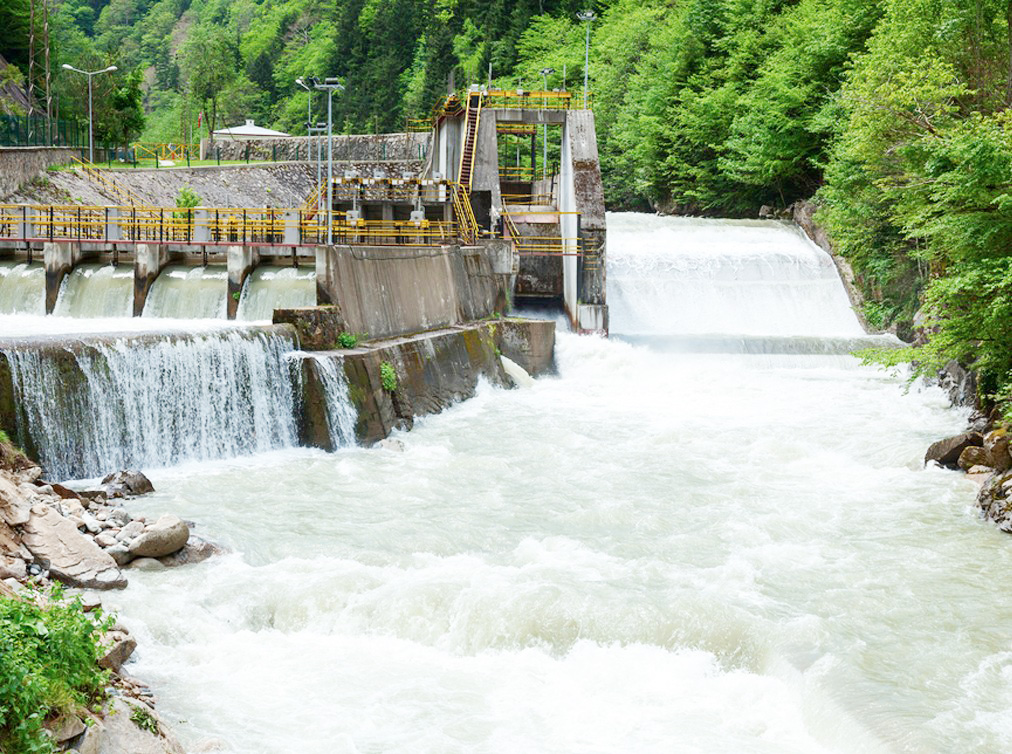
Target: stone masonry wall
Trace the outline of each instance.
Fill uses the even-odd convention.
[[[43,174],[49,166],[68,164],[79,150],[57,147],[0,147],[0,199],[5,199],[18,190],[21,185]]]

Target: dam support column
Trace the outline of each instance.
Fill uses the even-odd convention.
[[[593,113],[587,110],[567,111],[563,129],[559,197],[560,231],[563,239],[580,239],[580,255],[573,243],[567,243],[563,260],[563,275],[564,307],[577,332],[608,333],[608,314],[605,291],[606,231],[604,201]]]
[[[134,294],[133,315],[138,317],[142,315],[147,296],[153,283],[168,262],[168,252],[165,246],[158,244],[140,244],[136,244],[134,272]]]
[[[81,261],[82,255],[79,244],[72,242],[46,242],[43,246],[46,286],[46,313],[50,315],[54,312],[63,278]]]
[[[231,320],[236,318],[242,288],[246,278],[259,262],[259,254],[252,247],[235,245],[227,248],[228,293],[227,308],[227,317]]]

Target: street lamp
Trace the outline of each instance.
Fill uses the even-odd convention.
[[[547,120],[543,125],[543,177],[547,179],[547,144],[548,140],[547,133]],[[540,72],[543,78],[543,109],[546,109],[547,76],[555,72],[555,69],[545,67]]]
[[[93,122],[92,89],[92,77],[102,73],[113,72],[118,70],[117,66],[113,65],[101,70],[89,72],[74,67],[68,64],[63,64],[61,68],[80,73],[87,76],[88,84],[89,133],[89,162],[94,163],[93,144]]]
[[[328,142],[327,202],[327,215],[328,245],[332,245],[333,241],[332,227],[333,223],[333,185],[332,181],[333,173],[332,146],[332,98],[334,91],[344,91],[344,86],[335,78],[327,78],[321,83],[317,81],[314,85],[316,89],[327,92],[328,100],[327,134]]]
[[[587,109],[588,95],[589,54],[590,31],[592,22],[596,19],[596,14],[591,10],[577,12],[577,17],[579,21],[586,22],[585,66],[584,71],[584,109]]]

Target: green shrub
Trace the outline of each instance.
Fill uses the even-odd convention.
[[[130,717],[131,721],[139,728],[152,734],[157,735],[159,731],[157,720],[154,717],[146,708],[139,704],[133,706],[131,710]]]
[[[200,196],[188,186],[184,186],[180,188],[176,198],[176,207],[184,209],[188,209],[200,206],[202,200]]]
[[[79,598],[67,600],[58,586],[54,586],[47,596],[39,592],[33,601],[0,597],[0,750],[6,754],[47,754],[53,751],[53,744],[43,729],[45,720],[93,706],[103,698],[109,672],[98,668],[98,660],[104,653],[99,643],[104,632],[111,626],[112,618],[96,614],[95,621],[83,612]],[[37,602],[47,603],[43,609]]]
[[[384,390],[391,393],[396,391],[398,387],[398,380],[396,372],[394,368],[390,362],[383,361],[380,366],[381,383]]]
[[[359,339],[357,335],[347,332],[341,332],[337,339],[337,344],[342,348],[353,348],[357,346]]]

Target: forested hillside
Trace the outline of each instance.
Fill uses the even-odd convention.
[[[814,196],[839,251],[851,259],[870,302],[865,311],[876,326],[898,325],[905,334],[924,299],[938,333],[921,359],[930,364],[954,356],[982,368],[986,390],[1001,390],[1012,370],[1012,351],[1004,327],[1012,313],[1012,199],[1009,194],[1012,166],[1008,107],[1012,100],[1012,1],[976,0],[604,0],[595,4],[590,71],[608,201],[613,208],[658,208],[679,212],[753,216],[762,204],[782,208]],[[547,84],[579,89],[583,77],[584,29],[574,14],[588,5],[582,0],[67,0],[52,7],[53,68],[66,61],[85,67],[115,63],[122,71],[104,82],[98,117],[100,137],[126,140],[142,131],[135,103],[143,96],[146,141],[179,141],[197,133],[197,113],[204,112],[203,130],[255,118],[260,124],[303,133],[307,94],[294,83],[300,75],[339,76],[348,88],[335,99],[337,128],[344,132],[400,130],[405,118],[425,115],[446,88],[451,72],[458,86],[491,78],[498,86],[536,88],[545,65],[555,69]],[[0,0],[1,54],[18,67],[7,78],[26,74],[28,0]],[[55,77],[63,114],[82,116],[83,82],[67,75]]]

